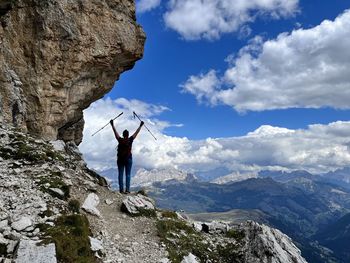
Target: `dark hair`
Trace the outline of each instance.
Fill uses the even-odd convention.
[[[129,137],[129,133],[128,130],[124,130],[123,132],[123,136],[124,138],[128,138]]]

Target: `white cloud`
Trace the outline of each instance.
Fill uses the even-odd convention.
[[[283,17],[289,17],[295,14],[298,10],[298,0],[222,0],[169,0],[168,9],[164,16],[164,20],[167,26],[176,31],[184,38],[188,40],[194,40],[203,38],[210,39],[217,39],[223,34],[239,31],[243,28],[242,35],[251,33],[247,24],[252,22],[259,16],[269,16],[275,19]]]
[[[149,11],[159,6],[161,2],[161,0],[140,0],[136,2],[137,10],[137,11],[141,13]]]
[[[114,100],[108,99],[97,101],[83,113],[86,122],[83,141],[80,148],[90,167],[100,170],[116,167],[116,149],[117,143],[109,126],[92,138],[91,134],[108,122],[113,117],[124,111],[124,115],[115,122],[119,133],[126,128],[133,132],[137,127],[139,123],[131,118],[133,109],[141,116],[146,116],[146,124],[159,140],[155,141],[144,128],[133,144],[133,154],[135,166],[147,168],[145,169],[173,167],[185,170],[189,172],[202,172],[224,167],[233,172],[254,172],[265,169],[286,170],[303,169],[313,172],[323,172],[350,165],[350,122],[336,122],[325,125],[318,124],[310,125],[307,129],[293,130],[265,125],[244,136],[218,139],[209,138],[205,140],[193,141],[188,139],[164,135],[164,129],[172,125],[168,122],[156,120],[156,117],[167,108],[160,106],[152,105],[136,100],[131,101],[123,99]]]
[[[240,50],[236,58],[229,57],[229,67],[221,77],[215,70],[211,70],[206,74],[192,76],[182,85],[183,91],[193,94],[201,102],[206,101],[212,105],[223,104],[230,105],[238,111],[257,111],[292,108],[313,108],[330,107],[340,109],[350,109],[350,91],[350,11],[346,11],[333,21],[323,21],[320,25],[310,29],[299,29],[289,33],[280,34],[276,39],[264,41],[259,37],[254,38],[249,45]]]

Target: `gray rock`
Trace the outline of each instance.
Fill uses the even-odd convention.
[[[190,255],[185,256],[181,262],[182,263],[199,263],[199,262],[196,256],[191,253],[188,254]]]
[[[91,250],[95,252],[96,251],[103,250],[102,241],[99,240],[95,238],[89,237],[90,240]]]
[[[1,234],[0,236],[0,244],[5,245],[7,245],[9,242],[9,240],[4,238]]]
[[[132,215],[138,215],[142,213],[143,211],[147,210],[151,211],[152,209],[154,212],[155,208],[152,199],[149,198],[145,196],[139,194],[135,196],[129,196],[124,199],[122,203],[122,208],[121,206],[122,211],[126,212]]]
[[[21,219],[12,223],[11,226],[14,230],[19,231],[19,232],[33,225],[32,219],[28,217],[22,217]]]
[[[65,195],[65,194],[61,189],[57,188],[49,188],[51,191],[57,194],[61,197],[63,198]]]
[[[198,222],[193,222],[193,226],[194,230],[198,231],[196,232],[201,232],[202,230],[202,223]]]
[[[23,236],[19,233],[15,231],[11,231],[8,235],[6,235],[7,238],[14,241],[20,240],[22,237]]]
[[[54,244],[50,244],[42,246],[39,246],[40,241],[34,242],[36,241],[26,240],[21,240],[19,244],[15,261],[15,263],[57,263],[56,256],[55,246]]]
[[[105,202],[107,205],[110,205],[114,203],[114,201],[110,199],[106,199]]]
[[[101,217],[100,211],[97,208],[97,207],[99,203],[99,197],[94,193],[90,193],[86,199],[85,200],[82,206],[82,209],[91,214],[95,215],[99,217]]]
[[[60,140],[55,140],[57,141],[50,141],[51,144],[56,151],[65,151],[65,145],[64,141]]]
[[[272,262],[295,263],[295,262],[302,263],[306,263],[306,260],[302,257],[299,249],[294,245],[292,241],[289,237],[278,230],[252,221],[248,221],[241,225],[241,229],[245,231],[245,238],[246,242],[245,249],[245,262],[258,262],[265,263]],[[270,251],[267,255],[266,251]]]
[[[228,231],[229,227],[226,223],[214,221],[210,223],[202,223],[202,231],[206,233],[212,233],[210,234],[219,233],[226,233]]]
[[[4,230],[8,225],[8,220],[7,219],[0,222],[0,232],[3,232]]]
[[[90,181],[86,181],[85,184],[88,189],[89,190],[95,192],[97,191],[97,185],[94,183]]]
[[[12,254],[14,251],[18,243],[18,241],[11,241],[13,240],[9,241],[8,245],[7,246],[7,252],[8,254]]]

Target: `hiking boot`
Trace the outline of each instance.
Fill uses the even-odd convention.
[[[124,194],[127,193],[122,190],[118,191],[122,194]]]
[[[126,191],[125,194],[130,194],[130,191]]]

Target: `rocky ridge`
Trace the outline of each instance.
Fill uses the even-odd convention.
[[[74,143],[57,142],[53,143],[32,137],[8,127],[0,126],[0,187],[2,192],[0,202],[0,262],[30,262],[34,263],[45,262],[156,262],[167,255],[165,249],[161,247],[153,219],[142,217],[133,218],[120,211],[120,207],[125,196],[107,189],[105,180],[88,169]],[[73,247],[71,252],[62,251],[62,246]],[[77,236],[71,236],[68,232],[79,232]],[[91,207],[98,211],[99,215],[93,214]],[[80,257],[76,251],[84,251]],[[96,202],[90,202],[91,195]],[[33,252],[33,247],[38,248]],[[61,232],[66,233],[62,237]]]
[[[0,122],[9,123],[21,129],[46,139],[81,142],[84,122],[83,117],[83,111],[94,101],[100,98],[109,91],[122,72],[132,68],[135,62],[142,57],[145,39],[145,35],[141,27],[136,22],[134,0],[94,0],[90,1],[72,0],[65,1],[53,0],[0,0]]]
[[[2,193],[0,212],[0,262],[31,262],[35,263],[74,262],[122,262],[126,263],[137,262],[291,262],[304,262],[299,251],[288,237],[276,230],[253,222],[249,222],[233,226],[226,223],[214,222],[210,224],[197,222],[184,218],[178,213],[156,209],[152,200],[139,194],[123,195],[108,188],[104,179],[88,169],[74,143],[65,143],[61,141],[50,142],[34,138],[9,127],[0,126],[0,185]],[[64,246],[72,247],[70,251],[62,250]],[[80,254],[76,251],[85,251]]]

